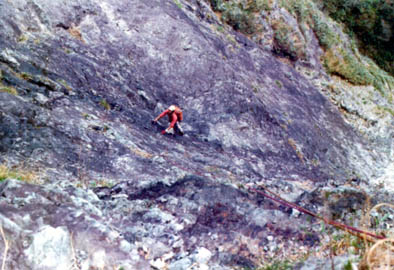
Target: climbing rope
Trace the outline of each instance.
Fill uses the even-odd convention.
[[[256,188],[248,187],[247,191],[252,192],[259,194],[276,202],[282,205],[286,206],[313,217],[323,221],[326,224],[328,224],[352,234],[358,237],[366,240],[372,242],[376,242],[376,239],[382,240],[387,238],[385,236],[379,235],[363,230],[332,220],[323,217],[294,203],[288,201],[271,191],[267,188],[259,184],[258,188],[263,188],[264,192]],[[174,166],[186,171],[190,171],[197,175],[202,176],[205,174],[201,172],[196,170],[190,170],[189,168],[185,168],[173,160],[172,160],[165,155],[161,155],[167,162]]]
[[[348,232],[354,235],[372,242],[376,241],[373,239],[386,239],[386,237],[369,232],[338,222],[325,218],[302,207],[298,205],[288,201],[264,187],[264,192],[255,188],[249,187],[248,190],[259,194],[272,200],[280,204],[297,210],[308,215],[316,218],[323,221],[326,225],[327,224],[331,225],[337,228]]]

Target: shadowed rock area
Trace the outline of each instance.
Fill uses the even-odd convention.
[[[40,173],[42,182],[38,186],[9,178],[0,184],[0,223],[10,244],[6,264],[9,269],[152,269],[237,269],[258,267],[262,257],[280,248],[286,254],[296,254],[300,247],[311,248],[319,244],[319,236],[312,225],[306,225],[305,217],[245,189],[245,184],[262,183],[292,201],[297,201],[313,211],[319,210],[323,203],[310,204],[307,194],[324,186],[334,186],[360,181],[366,184],[371,177],[377,177],[391,158],[390,150],[379,149],[345,122],[338,109],[305,78],[290,66],[283,63],[241,34],[232,30],[218,31],[216,27],[219,23],[209,5],[204,1],[138,0],[69,0],[20,0],[0,2],[0,127],[1,163],[13,165],[22,164]],[[165,118],[155,127],[150,121],[169,105],[174,103],[182,107],[184,115],[184,136],[163,136],[159,132],[168,125]],[[0,252],[5,248],[2,242]]]

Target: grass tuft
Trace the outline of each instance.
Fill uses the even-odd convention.
[[[179,9],[182,9],[183,7],[179,0],[173,0],[175,4],[176,4]]]
[[[29,183],[33,184],[37,184],[40,183],[40,179],[36,173],[27,169],[21,168],[22,167],[12,169],[7,166],[1,163],[0,168],[0,182],[5,180],[8,179],[15,179]]]
[[[7,94],[16,95],[14,96],[18,95],[18,90],[17,92],[16,88],[8,86],[4,86],[0,85],[0,92],[9,93]]]
[[[72,87],[63,79],[58,79],[57,82],[61,84],[68,92],[72,92]]]
[[[107,101],[106,99],[102,99],[100,102],[100,104],[104,109],[108,111],[111,110],[111,106],[110,105]]]
[[[364,63],[354,55],[342,48],[332,47],[325,52],[323,59],[324,65],[329,73],[332,74],[337,75],[347,80],[351,83],[357,85],[373,85],[382,95],[390,99],[392,95],[384,89],[394,88],[394,78],[379,68],[372,62]]]

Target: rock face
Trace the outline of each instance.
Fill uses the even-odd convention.
[[[222,28],[208,4],[202,1],[74,0],[19,0],[0,2],[0,148],[2,162],[14,165],[22,162],[43,172],[44,185],[32,185],[10,179],[3,182],[0,188],[0,220],[10,244],[6,265],[11,269],[158,269],[226,269],[258,266],[261,257],[282,247],[270,243],[274,240],[286,242],[286,253],[297,252],[300,246],[314,246],[319,240],[318,235],[300,230],[304,219],[293,216],[291,210],[277,205],[242,188],[246,184],[261,182],[293,201],[300,200],[304,193],[331,183],[339,185],[358,177],[363,183],[376,176],[392,157],[390,151],[377,153],[373,145],[346,123],[338,110],[306,78],[240,33]],[[173,102],[183,108],[185,136],[163,136],[159,132],[168,125],[163,119],[157,127],[149,122]],[[50,255],[58,258],[59,265],[55,267]]]
[[[46,225],[41,227],[39,231],[33,235],[32,243],[26,251],[28,264],[37,269],[70,269],[72,266],[71,258],[72,260],[72,254],[70,236],[68,230],[65,230],[60,227],[54,228]]]

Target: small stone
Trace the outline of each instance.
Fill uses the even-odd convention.
[[[212,257],[212,253],[207,249],[204,247],[200,247],[202,248],[198,248],[197,252],[194,256],[195,261],[199,263],[207,263],[210,259]]]
[[[38,104],[43,105],[49,100],[47,97],[40,93],[36,93],[36,95],[34,99]]]
[[[187,44],[183,46],[183,49],[186,50],[190,50],[192,48],[191,44]]]
[[[300,214],[300,212],[296,209],[292,209],[292,216],[294,217],[298,217]]]
[[[120,249],[126,253],[131,253],[129,252],[133,249],[133,245],[131,245],[128,241],[124,240],[123,239],[120,243]]]
[[[152,158],[152,161],[156,163],[162,164],[166,162],[164,158],[160,156],[156,156]]]
[[[172,251],[168,253],[163,255],[162,258],[165,262],[166,261],[174,257],[175,253],[174,255],[174,251],[173,253]]]

